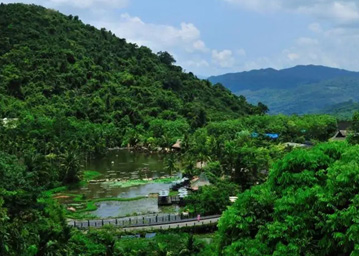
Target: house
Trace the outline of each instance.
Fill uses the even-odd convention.
[[[169,191],[167,190],[162,190],[159,192],[158,199],[158,205],[161,206],[171,205],[172,204],[171,197],[169,195]]]
[[[177,141],[174,145],[173,144],[171,148],[174,150],[179,150],[177,151],[181,150],[181,142],[182,144],[181,140],[177,140]]]
[[[273,133],[265,133],[267,134],[262,134],[266,137],[272,139],[277,139],[279,138],[279,134]],[[259,136],[259,134],[255,132],[251,134],[251,137],[254,138],[258,138]]]
[[[348,134],[348,131],[346,130],[339,130],[332,138],[332,140],[336,141],[340,141],[345,140]]]

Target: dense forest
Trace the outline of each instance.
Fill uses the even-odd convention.
[[[82,23],[77,16],[66,16],[56,11],[33,5],[15,4],[0,4],[0,251],[0,255],[126,255],[339,255],[348,255],[357,249],[356,219],[351,217],[356,211],[356,161],[359,126],[359,115],[355,114],[349,142],[321,144],[333,136],[337,129],[337,119],[327,115],[284,116],[266,116],[267,107],[261,103],[256,106],[249,104],[243,96],[236,96],[220,84],[214,85],[182,70],[168,52],[152,53],[150,49],[126,42],[105,29],[100,30]],[[188,210],[195,214],[223,214],[216,234],[193,235],[194,231],[158,232],[154,238],[134,237],[112,228],[94,229],[84,232],[68,226],[66,209],[51,197],[50,191],[61,186],[77,186],[84,181],[82,164],[95,155],[104,155],[110,147],[130,146],[144,148],[150,151],[168,148],[180,138],[182,151],[166,153],[167,168],[181,168],[181,172],[189,177],[205,173],[213,185],[201,188],[188,198]],[[288,143],[297,143],[306,149],[293,149]],[[233,206],[229,199],[232,195],[238,195],[238,200]],[[198,161],[206,164],[204,168],[195,167]]]

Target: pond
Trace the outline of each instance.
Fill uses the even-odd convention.
[[[102,202],[97,204],[98,207],[97,210],[91,213],[102,218],[113,217],[122,217],[127,215],[136,214],[138,215],[143,214],[147,214],[158,213],[159,209],[157,203],[157,198],[147,198],[139,200],[131,201],[127,201],[115,202],[111,201],[107,202]]]
[[[157,154],[150,154],[138,152],[134,152],[129,150],[113,150],[109,151],[105,157],[101,157],[92,159],[84,167],[85,170],[92,170],[100,172],[106,178],[136,179],[151,178],[155,178],[163,176],[168,174],[168,172],[164,170],[163,155]]]
[[[81,188],[65,191],[70,194],[77,194],[82,195],[86,200],[108,198],[129,198],[144,197],[154,193],[158,193],[162,190],[168,190],[170,187],[170,182],[156,182],[157,177],[158,178],[170,175],[165,169],[163,162],[163,155],[157,154],[149,154],[136,152],[132,152],[128,150],[115,150],[109,151],[106,156],[101,158],[93,159],[84,167],[84,170],[98,171],[102,175],[95,179],[113,179],[130,180],[153,179],[155,180],[142,184],[131,184],[131,182],[125,186],[119,186],[112,182],[88,183]],[[157,204],[157,198],[144,198],[144,199],[129,201],[113,201],[96,203],[97,210],[90,213],[103,218],[110,217],[124,216],[136,213],[137,214],[156,213],[161,211]]]
[[[91,170],[99,172],[103,175],[98,179],[108,179],[118,178],[128,180],[133,180],[163,177],[170,174],[164,168],[163,160],[159,154],[149,154],[136,152],[132,152],[128,150],[112,150],[105,157],[91,160],[85,168],[85,170]],[[152,193],[157,193],[162,190],[169,189],[170,185],[169,183],[155,183],[155,181],[152,183],[123,187],[108,183],[90,183],[83,187],[77,190],[73,190],[72,193],[83,194],[86,199],[109,198],[115,197],[122,198],[132,198],[142,196],[146,196]]]

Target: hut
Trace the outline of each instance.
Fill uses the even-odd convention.
[[[164,190],[160,191],[160,192],[158,196],[158,204],[159,206],[170,205],[172,204],[171,197],[169,195],[169,191],[167,190]]]
[[[230,196],[229,199],[231,203],[233,203],[239,198],[236,196]]]
[[[175,144],[171,146],[173,147],[170,147],[174,150],[179,151],[181,150],[181,142],[182,144],[181,140],[177,140]]]
[[[348,134],[348,131],[346,130],[339,130],[332,138],[332,140],[336,141],[340,141],[345,140]]]

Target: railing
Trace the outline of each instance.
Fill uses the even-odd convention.
[[[123,228],[140,227],[152,227],[164,225],[180,224],[188,222],[193,222],[198,221],[197,218],[192,218],[192,216],[187,218],[179,215],[170,214],[166,215],[158,216],[159,215],[152,216],[148,216],[125,218],[106,219],[92,220],[82,220],[84,221],[78,220],[70,221],[68,224],[71,226],[78,228],[102,227],[106,225],[110,225]],[[215,215],[202,217],[201,216],[199,224],[204,223],[203,221],[214,219],[218,219],[221,215]]]

